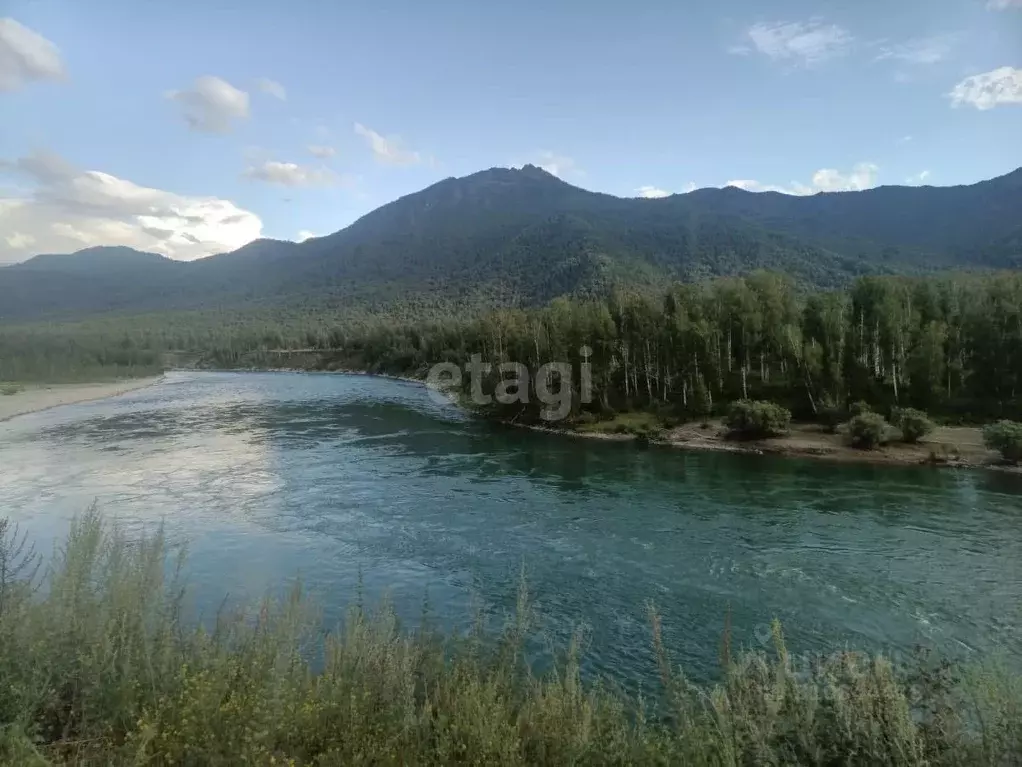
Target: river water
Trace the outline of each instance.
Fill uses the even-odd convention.
[[[520,571],[524,570],[545,633],[556,646],[581,625],[588,640],[587,667],[627,684],[648,679],[651,665],[645,603],[652,599],[664,615],[665,637],[675,659],[696,679],[713,675],[728,613],[735,647],[766,648],[772,618],[781,619],[790,648],[813,653],[847,647],[901,652],[921,643],[955,656],[994,652],[1022,665],[1022,478],[990,472],[838,465],[782,458],[686,452],[561,437],[496,427],[434,402],[415,384],[359,375],[172,373],[164,382],[120,397],[28,415],[0,424],[0,511],[18,522],[45,551],[63,536],[72,517],[96,500],[105,515],[132,529],[164,523],[172,542],[188,544],[188,577],[196,609],[208,615],[227,594],[239,600],[255,599],[298,574],[333,622],[354,597],[359,581],[369,599],[387,594],[404,619],[415,624],[427,599],[435,620],[455,631],[471,625],[476,608],[495,622],[513,608]]]

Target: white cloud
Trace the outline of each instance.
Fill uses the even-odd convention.
[[[957,39],[955,35],[946,34],[912,40],[906,42],[894,44],[881,43],[880,50],[876,57],[876,61],[889,60],[901,61],[913,64],[935,64],[945,59],[952,49]]]
[[[772,191],[790,195],[809,195],[821,192],[854,191],[872,188],[876,183],[879,167],[872,163],[864,162],[854,166],[850,172],[843,173],[835,169],[826,168],[815,171],[809,184],[792,181],[789,186],[763,184],[756,180],[744,179],[728,181],[724,186],[731,186],[754,192]]]
[[[205,132],[222,133],[229,132],[233,126],[233,121],[247,118],[249,114],[249,94],[236,88],[224,80],[214,76],[206,75],[197,78],[190,90],[172,91],[165,94],[167,98],[179,102],[184,119],[192,129]]]
[[[636,196],[648,199],[653,199],[666,197],[675,193],[656,187],[646,185],[635,190]],[[697,188],[695,182],[690,181],[682,188],[684,193],[692,192]]]
[[[309,186],[323,186],[332,185],[340,179],[333,171],[327,168],[318,168],[307,166],[302,166],[295,163],[267,160],[260,163],[252,165],[245,171],[245,177],[259,181],[292,187]]]
[[[418,152],[405,149],[399,136],[385,137],[360,123],[355,123],[354,132],[365,139],[371,149],[375,159],[382,164],[397,166],[406,166],[418,164],[423,160]]]
[[[12,234],[5,236],[5,240],[9,248],[14,251],[25,250],[32,246],[36,241],[35,237],[21,232],[13,232]]]
[[[913,141],[913,136],[911,135],[906,135],[899,139],[898,143],[902,144],[909,143]]]
[[[285,87],[278,82],[268,78],[261,78],[256,81],[256,87],[261,91],[266,94],[283,101],[287,101],[287,93]]]
[[[775,185],[763,184],[755,180],[747,179],[736,179],[727,181],[724,186],[727,187],[734,187],[752,192],[778,192],[786,194],[807,194],[811,191],[803,191],[804,187],[797,185],[793,188],[780,187]]]
[[[66,252],[95,245],[123,245],[187,260],[238,248],[261,235],[262,223],[259,217],[227,200],[214,197],[193,197],[142,186],[100,171],[78,169],[53,154],[38,153],[3,165],[3,170],[19,172],[33,181],[33,189],[20,197],[0,198],[0,231],[9,232],[0,242],[0,263],[20,260],[40,252]]]
[[[814,189],[825,192],[842,191],[856,191],[875,187],[878,168],[874,163],[858,163],[848,174],[844,174],[834,169],[820,169],[812,177],[812,185]]]
[[[905,179],[905,183],[909,185],[921,185],[925,183],[931,174],[930,170],[924,170],[919,173],[912,175]]]
[[[303,242],[309,239],[313,238],[317,236],[316,234],[309,230],[300,230],[297,234],[297,242]]]
[[[1005,10],[1011,8],[1022,8],[1022,0],[989,0],[986,7],[992,10]]]
[[[641,186],[635,190],[636,194],[638,197],[650,199],[661,198],[669,196],[671,193],[665,190],[652,186]]]
[[[64,77],[64,67],[57,47],[50,41],[11,18],[1,18],[0,23],[0,91],[14,91],[29,82],[47,80],[58,80]]]
[[[336,153],[335,147],[324,145],[308,145],[307,150],[311,155],[323,159],[332,158]]]
[[[855,39],[845,30],[835,24],[826,24],[817,18],[806,22],[757,23],[748,29],[746,33],[755,50],[774,60],[796,60],[808,66],[846,53]],[[729,52],[745,55],[748,51],[747,46],[731,46]]]
[[[980,110],[987,110],[1002,104],[1022,104],[1022,69],[1005,66],[992,71],[968,77],[961,81],[947,94],[954,107],[970,105]]]

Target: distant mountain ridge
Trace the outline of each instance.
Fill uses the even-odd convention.
[[[0,269],[0,322],[85,317],[109,312],[130,313],[237,307],[285,303],[384,306],[398,301],[437,300],[471,306],[532,305],[560,295],[603,293],[615,284],[654,285],[673,279],[694,279],[766,268],[788,272],[803,281],[822,286],[837,285],[863,273],[913,272],[944,268],[1022,268],[1022,170],[964,187],[880,187],[866,191],[825,193],[802,197],[734,188],[703,189],[656,199],[621,198],[577,188],[533,165],[520,169],[494,168],[460,178],[449,178],[376,209],[339,232],[300,243],[260,239],[236,251],[186,263],[126,248],[91,248],[72,254],[43,255]]]

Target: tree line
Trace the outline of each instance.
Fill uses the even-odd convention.
[[[1019,416],[1022,390],[1022,277],[1018,273],[923,278],[863,276],[847,290],[803,293],[791,279],[775,273],[759,272],[746,276],[672,286],[661,295],[617,292],[605,299],[578,300],[557,299],[544,309],[500,310],[468,322],[453,320],[398,326],[386,323],[331,338],[343,360],[371,371],[422,375],[430,365],[443,361],[466,364],[474,353],[495,366],[503,362],[523,363],[533,372],[549,361],[570,361],[576,374],[570,385],[579,391],[583,346],[591,369],[593,402],[582,410],[662,409],[693,418],[720,412],[733,400],[762,399],[784,404],[799,418],[817,418],[823,410],[863,400],[879,410],[911,406],[961,421]],[[502,376],[492,373],[491,386]]]
[[[0,381],[58,376],[70,370],[82,375],[100,370],[149,371],[166,362],[170,352],[192,356],[199,364],[225,368],[282,366],[282,350],[311,349],[314,367],[346,368],[422,377],[439,361],[467,365],[475,355],[493,366],[486,386],[497,386],[499,363],[521,363],[534,372],[550,361],[571,363],[574,373],[561,384],[581,390],[581,362],[590,363],[592,403],[575,402],[575,411],[662,410],[687,418],[719,413],[734,399],[764,399],[784,405],[798,418],[817,418],[823,410],[863,400],[879,410],[913,406],[952,420],[972,421],[1022,417],[1022,276],[1017,272],[990,274],[952,274],[930,277],[866,276],[845,289],[808,292],[782,273],[756,272],[751,275],[672,285],[661,292],[617,290],[602,298],[559,298],[544,307],[496,310],[467,317],[451,312],[415,320],[400,308],[380,311],[291,312],[269,309],[258,312],[184,313],[98,320],[72,325],[0,326]]]

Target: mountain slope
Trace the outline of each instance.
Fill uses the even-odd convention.
[[[733,189],[705,189],[654,200],[618,198],[577,188],[531,165],[518,170],[495,168],[462,178],[450,178],[376,209],[340,232],[300,244],[261,239],[233,252],[185,264],[123,248],[95,248],[70,255],[46,255],[0,270],[0,321],[86,316],[105,312],[141,312],[283,304],[384,307],[397,301],[438,302],[459,306],[535,304],[563,294],[601,293],[616,283],[648,284],[744,272],[757,268],[779,269],[815,285],[836,285],[862,273],[970,267],[1016,267],[1022,265],[1022,169],[993,180],[957,187],[883,187],[866,191],[798,197]]]

